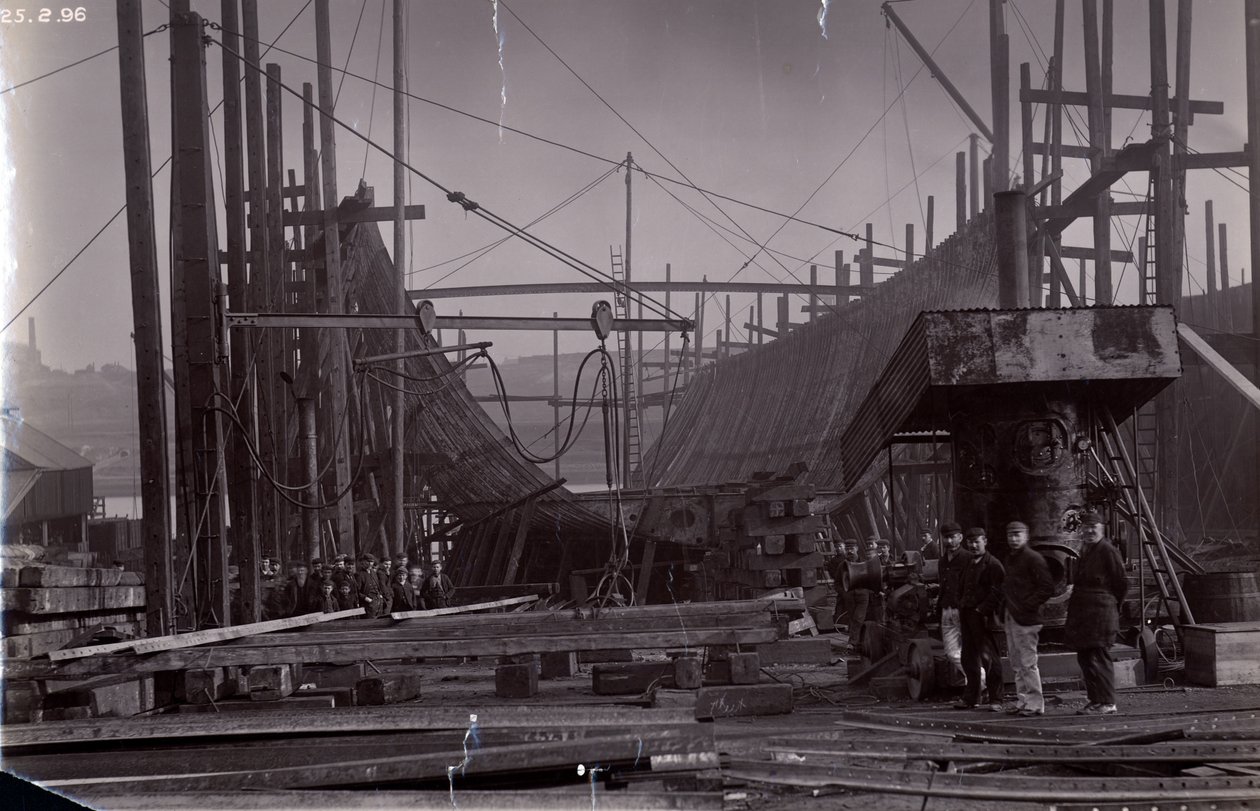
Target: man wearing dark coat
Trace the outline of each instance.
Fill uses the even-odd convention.
[[[1014,673],[1017,701],[1007,712],[1025,717],[1043,715],[1045,706],[1038,663],[1038,641],[1042,625],[1041,608],[1054,592],[1054,582],[1045,558],[1029,546],[1029,528],[1022,521],[1011,521],[1006,528],[1009,551],[1004,564],[1005,572],[1004,588],[1006,609],[1005,630],[1009,663]]]
[[[954,521],[944,521],[940,528],[943,551],[938,563],[940,627],[946,657],[956,671],[961,670],[962,653],[960,608],[962,589],[962,576],[966,562],[970,559],[970,555],[963,547],[963,529]]]
[[[401,566],[394,571],[394,581],[391,585],[393,600],[393,611],[398,612],[410,611],[417,609],[416,594],[409,582],[409,572],[405,566]]]
[[[1116,713],[1113,661],[1109,650],[1119,629],[1119,607],[1129,587],[1119,551],[1104,537],[1105,529],[1100,517],[1091,513],[1083,517],[1081,532],[1085,545],[1077,564],[1066,618],[1064,642],[1076,651],[1089,702],[1077,714],[1104,715]]]
[[[442,565],[440,561],[435,561],[432,566],[432,570],[425,578],[421,587],[420,596],[426,609],[446,608],[454,594],[455,586],[449,577],[442,572]]]
[[[355,576],[354,581],[361,604],[365,609],[366,617],[379,617],[384,606],[379,580],[375,572],[376,561],[374,555],[366,553],[359,557],[360,570]]]
[[[1004,570],[1000,562],[987,551],[987,539],[984,528],[972,527],[966,533],[966,541],[971,557],[963,567],[960,613],[962,636],[962,665],[967,681],[963,698],[953,706],[959,709],[975,708],[987,694],[988,707],[994,711],[1002,711],[1003,674],[997,642],[993,628],[997,613],[1002,606]]]

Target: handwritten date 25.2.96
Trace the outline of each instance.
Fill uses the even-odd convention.
[[[85,7],[64,7],[57,9],[48,8],[26,9],[0,9],[0,24],[70,22],[83,22],[87,20],[87,11]]]

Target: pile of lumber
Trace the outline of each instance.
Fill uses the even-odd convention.
[[[6,554],[0,558],[0,609],[2,613],[3,654],[7,658],[28,659],[93,636],[99,630],[110,629],[117,638],[140,635],[144,629],[145,596],[142,577],[139,573],[115,569],[89,568],[49,564],[37,559],[41,554],[30,547],[4,547]]]
[[[1051,803],[1053,807],[1099,806],[1184,807],[1191,800],[1218,807],[1260,799],[1260,713],[1255,710],[1166,712],[1117,716],[1048,715],[1033,719],[958,720],[958,714],[938,708],[899,711],[844,711],[837,729],[768,737],[759,758],[733,757],[724,773],[728,788],[770,785],[807,794],[837,790],[871,795],[863,799],[872,807],[891,794],[976,801]]]
[[[717,595],[719,599],[743,599],[771,588],[784,587],[815,588],[819,582],[819,571],[825,562],[818,548],[819,537],[826,536],[827,516],[811,514],[811,503],[816,497],[814,486],[786,481],[775,481],[750,486],[745,495],[745,507],[738,513],[733,536],[725,538],[724,549],[716,561]]]

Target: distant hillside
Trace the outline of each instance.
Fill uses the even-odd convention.
[[[114,363],[70,372],[51,369],[24,345],[6,343],[0,356],[0,369],[6,377],[3,406],[18,409],[23,419],[94,462],[94,491],[97,496],[136,496],[140,481],[135,372]],[[560,472],[573,485],[604,485],[605,476],[601,410],[595,407],[577,444],[561,459]],[[550,355],[527,357],[500,362],[500,370],[510,395],[551,395],[553,390],[553,361]],[[545,403],[510,403],[516,434],[536,453],[547,456],[553,451],[553,408]],[[561,397],[570,398],[582,353],[562,354],[559,360]],[[489,369],[484,367],[471,370],[466,379],[474,395],[492,396],[494,389]],[[594,358],[587,366],[580,399],[590,397],[599,362]],[[497,425],[506,430],[506,420],[498,402],[488,401],[480,403]],[[645,449],[659,420],[659,409],[647,410]],[[168,387],[168,419],[174,412],[173,394]],[[554,473],[554,463],[542,466],[549,475]],[[169,444],[173,460],[174,446],[173,433]],[[584,415],[584,407],[578,411],[579,425]],[[561,419],[567,417],[568,409],[561,409]]]

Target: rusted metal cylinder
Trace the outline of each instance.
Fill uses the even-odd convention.
[[[1029,544],[1045,555],[1058,582],[1065,579],[1066,560],[1081,548],[1078,533],[1079,514],[1086,504],[1086,454],[1077,450],[1076,440],[1085,432],[1077,400],[1065,394],[1038,394],[1025,390],[1017,400],[990,391],[973,395],[965,408],[957,408],[950,425],[954,440],[955,513],[964,526],[983,526],[990,540],[989,549],[1000,558],[1006,554],[1005,525],[1017,519],[1029,525]]]

